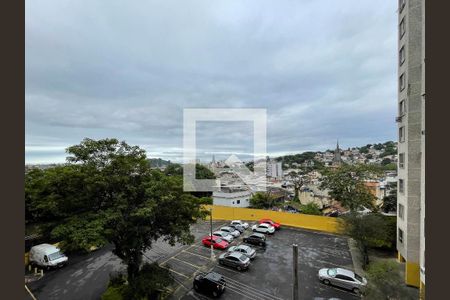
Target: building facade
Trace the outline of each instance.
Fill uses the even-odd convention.
[[[266,164],[266,176],[272,178],[279,180],[281,180],[283,177],[282,162],[280,162],[269,160]]]
[[[213,205],[227,206],[232,207],[250,207],[250,199],[252,195],[251,191],[239,189],[226,189],[222,188],[222,190],[213,192]]]
[[[422,127],[424,111],[422,92],[424,88],[424,78],[423,74],[424,64],[424,26],[423,22],[424,0],[399,0],[398,17],[398,114],[396,120],[398,124],[398,169],[397,246],[399,260],[405,264],[405,281],[407,285],[419,287],[421,283],[420,267],[422,263],[420,246],[423,234],[423,223],[421,207],[425,200],[423,192],[421,188],[424,178],[422,158],[424,154]]]

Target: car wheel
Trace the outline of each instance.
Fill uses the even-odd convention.
[[[222,265],[223,265],[223,261],[219,260],[219,264]]]
[[[199,286],[196,284],[194,284],[194,289],[197,291],[199,291]]]
[[[215,291],[212,292],[213,297],[216,297],[214,298],[218,297],[218,293]]]
[[[358,288],[354,288],[353,291],[355,294],[360,295],[361,293],[359,289]]]
[[[237,270],[240,271],[243,269],[239,266],[237,266]]]
[[[261,246],[263,246],[263,243],[261,242],[258,244]]]
[[[247,243],[247,239],[243,239],[243,242]]]
[[[330,281],[326,279],[324,279],[323,282],[324,284],[329,285],[330,285]]]

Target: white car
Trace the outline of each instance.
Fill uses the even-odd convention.
[[[266,223],[260,223],[262,224],[257,224],[252,226],[252,230],[255,232],[263,233],[268,234],[272,234],[275,232],[275,228],[272,226]]]
[[[245,229],[249,228],[249,224],[240,220],[235,220],[231,221],[231,224],[234,225],[239,225],[243,227]]]
[[[234,237],[235,237],[235,238],[240,236],[240,232],[237,230],[231,227],[225,226],[220,228],[220,231],[228,232],[230,234]]]
[[[223,239],[229,243],[231,243],[234,239],[232,235],[227,232],[223,231],[216,231],[212,233],[214,234],[212,235],[217,236]]]

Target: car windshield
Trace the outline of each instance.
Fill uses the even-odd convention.
[[[58,259],[64,256],[64,254],[62,252],[58,251],[49,255],[48,256],[48,257],[50,261]]]
[[[333,276],[333,277],[337,274],[337,270],[335,269],[329,269],[328,268],[327,273],[329,276]]]
[[[355,273],[355,277],[358,281],[363,282],[363,278],[359,275]]]
[[[239,258],[241,261],[244,261],[248,258],[246,256],[242,254]]]
[[[246,252],[250,251],[249,250],[249,247],[242,245],[240,248]]]

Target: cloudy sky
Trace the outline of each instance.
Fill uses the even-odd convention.
[[[72,1],[26,1],[26,163],[64,162],[66,147],[78,143],[85,137],[94,138],[114,137],[145,148],[150,156],[179,161],[183,155],[183,108],[267,108],[267,149],[270,155],[334,148],[337,137],[344,148],[395,139],[397,48],[397,18],[395,1],[325,0],[255,1],[167,1]],[[250,122],[200,122],[197,131],[197,146],[200,158],[209,160],[213,152],[219,160],[226,153],[246,154],[253,148],[253,128]]]

